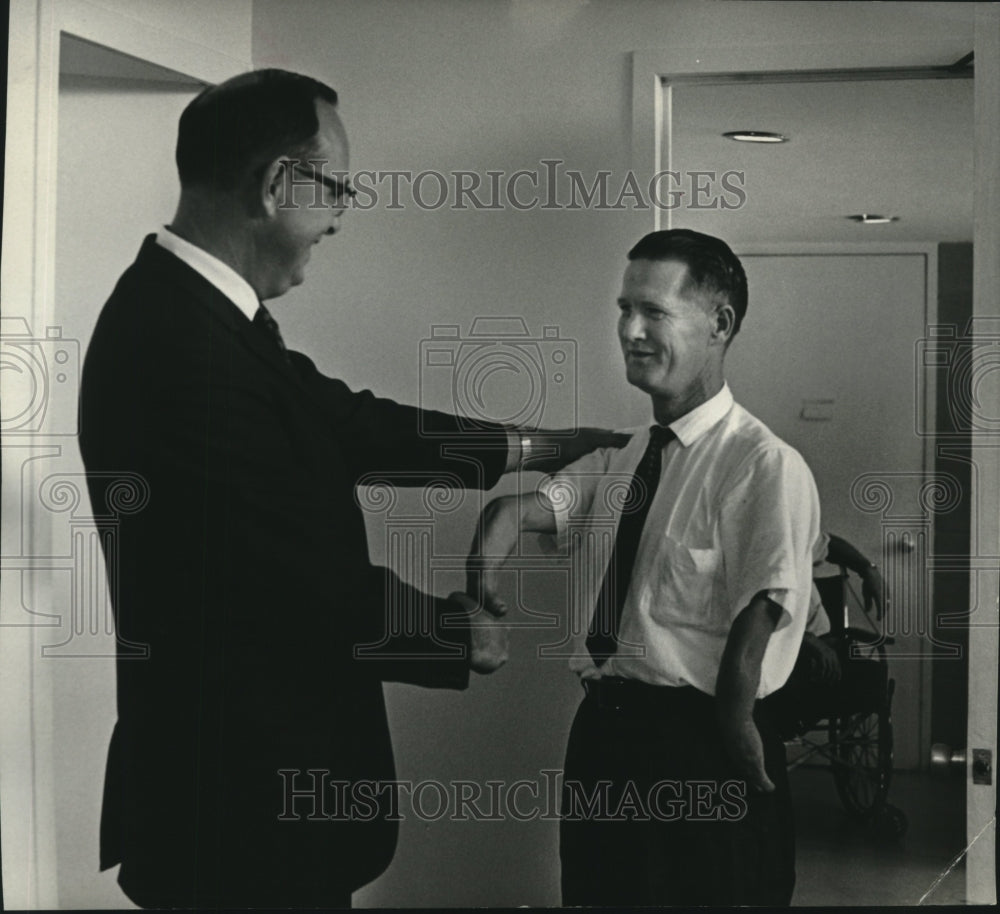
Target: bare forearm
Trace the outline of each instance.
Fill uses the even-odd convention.
[[[720,714],[736,715],[747,717],[751,716],[760,678],[762,661],[769,637],[773,633],[782,609],[765,597],[758,594],[737,617],[732,626],[722,658],[716,686],[716,695]]]
[[[514,550],[522,532],[556,532],[556,520],[550,504],[545,495],[503,496],[489,503],[480,517],[467,562],[466,589],[470,596],[481,601],[492,613],[501,614],[506,609],[497,597],[497,573]]]
[[[499,497],[490,502],[482,512],[470,553],[470,559],[480,556],[500,556],[505,559],[511,554],[522,532],[551,533],[556,531],[555,517],[548,499],[543,495],[529,494],[522,496],[512,495]]]
[[[780,617],[781,608],[759,593],[734,621],[724,650],[716,685],[716,709],[723,742],[729,755],[746,778],[752,790],[763,792],[773,791],[774,787],[765,770],[763,744],[753,719],[753,709],[761,673],[761,667],[768,640]]]
[[[520,513],[517,496],[503,496],[490,502],[482,512],[474,536],[467,562],[467,569],[470,574],[481,567],[486,556],[497,561],[500,565],[512,552],[517,542],[520,531]]]

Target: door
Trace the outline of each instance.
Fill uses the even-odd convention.
[[[933,507],[927,503],[923,405],[922,374],[915,372],[914,359],[921,352],[928,315],[928,268],[934,259],[933,249],[874,253],[822,245],[807,253],[741,254],[751,292],[749,315],[727,357],[727,375],[738,401],[802,453],[813,472],[820,493],[823,529],[845,537],[881,566],[892,599],[884,623],[884,632],[896,642],[887,648],[897,689],[893,703],[896,767],[914,769],[926,764],[927,723],[925,712],[931,653],[930,604],[926,567],[932,552]]]
[[[977,12],[975,59],[975,128],[971,100],[931,101],[931,96],[972,94],[941,82],[929,93],[923,68],[933,68],[935,81],[972,75],[971,53],[949,68],[961,56],[942,39],[929,39],[924,47],[883,42],[775,47],[766,50],[698,48],[689,54],[638,52],[633,57],[633,125],[637,164],[648,174],[661,168],[719,170],[710,150],[719,149],[725,168],[744,169],[749,203],[734,214],[701,207],[662,213],[659,224],[692,227],[744,243],[863,240],[847,229],[849,213],[905,213],[882,238],[915,243],[975,240],[976,313],[996,316],[996,238],[998,105],[996,87],[1000,51],[995,10]],[[896,609],[887,624],[909,627],[899,645],[904,651],[917,633],[923,655],[900,661],[921,668],[916,715],[921,746],[903,746],[896,763],[926,765],[932,709],[930,675],[952,661],[961,634],[969,639],[969,747],[995,746],[996,670],[996,532],[997,448],[985,446],[973,454],[971,487],[964,485],[971,469],[949,473],[955,455],[934,453],[934,402],[913,410],[913,427],[930,445],[921,476],[888,480],[875,475],[859,480],[851,505],[863,515],[880,516],[890,588],[905,590],[907,610]],[[908,106],[894,105],[877,113],[873,90],[807,107],[809,121],[787,124],[788,105],[761,111],[756,100],[770,98],[754,80],[775,83],[833,82],[896,79],[894,68],[911,68],[920,88],[914,100],[921,116],[903,132],[893,129]],[[995,805],[995,788],[969,786],[965,836],[959,821],[962,805],[949,788],[947,801],[924,807],[941,811],[940,830],[955,836],[954,857],[969,843],[968,901],[993,899],[993,833],[988,823]],[[972,545],[953,547],[952,568],[933,552],[934,523],[951,508],[958,515],[972,505]],[[928,596],[948,573],[952,592],[961,570],[954,565],[971,562],[990,566],[972,570],[967,593],[991,594],[960,607],[955,600],[928,619]],[[916,380],[917,357],[941,355],[930,350],[966,345],[956,337],[985,333],[981,327],[958,327],[951,341],[924,339],[905,372],[915,386],[905,403],[913,406],[915,394],[934,398],[933,384]],[[744,155],[716,142],[724,130],[752,128],[791,136],[786,146],[748,147]],[[826,415],[843,398],[821,393],[801,397],[811,424],[836,423]],[[720,105],[686,97],[686,84],[721,87],[731,118],[720,117]],[[964,718],[963,662],[948,665],[957,718]],[[978,391],[987,403],[997,375],[985,366],[971,376],[992,376]],[[802,153],[813,171],[793,171],[791,149]],[[968,609],[977,616],[965,634],[954,628]],[[832,451],[810,458],[836,474]],[[883,361],[883,336],[872,341],[872,364]],[[889,353],[886,374],[896,380],[897,353]],[[960,129],[936,130],[935,123],[961,120]],[[962,874],[948,869],[951,897]],[[947,613],[951,632],[932,628]],[[920,342],[922,334],[903,327],[904,338]],[[927,286],[933,294],[936,285],[928,262]],[[858,544],[867,550],[871,537],[861,533]],[[827,132],[820,131],[825,115],[832,114]],[[763,155],[763,148],[785,150],[784,154]],[[925,153],[926,173],[914,168]],[[869,375],[869,365],[858,364],[859,375]],[[774,360],[786,354],[765,349]],[[937,796],[941,782],[928,782]],[[931,887],[942,898],[940,880]],[[778,391],[790,401],[794,390]],[[758,411],[766,417],[765,396]],[[748,113],[748,96],[757,107]],[[984,331],[993,338],[995,324]]]

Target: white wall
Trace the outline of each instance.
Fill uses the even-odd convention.
[[[215,51],[239,59],[247,59],[252,37],[252,0],[129,0],[88,0],[94,5],[141,24],[146,31],[161,31],[197,44],[211,46]]]
[[[471,170],[537,168],[542,157],[559,158],[588,175],[609,168],[620,181],[631,164],[631,49],[679,46],[763,47],[774,44],[920,40],[930,31],[957,36],[956,47],[972,46],[969,4],[825,4],[657,2],[448,2],[256,0],[254,8],[254,65],[296,68],[328,81],[341,94],[341,111],[352,141],[352,169]],[[415,347],[430,323],[463,315],[501,313],[543,314],[581,343],[580,400],[585,420],[642,422],[648,414],[643,396],[622,384],[608,318],[626,249],[652,223],[649,215],[614,212],[421,212],[410,209],[347,214],[343,234],[314,256],[308,284],[275,305],[284,330],[295,340],[309,341],[323,363],[354,382],[403,393],[416,387],[418,354]]]
[[[731,61],[779,45],[850,45],[878,40],[905,47],[932,35],[955,40],[953,61],[972,48],[971,4],[756,3],[631,0],[609,3],[570,0],[310,2],[306,0],[254,0],[254,65],[296,69],[324,79],[339,91],[355,169],[469,171],[538,169],[541,158],[556,158],[589,176],[608,168],[619,183],[633,162],[629,52],[636,49],[726,48]],[[583,423],[623,426],[647,421],[648,401],[623,381],[614,333],[614,301],[627,248],[653,224],[650,215],[610,211],[421,211],[411,205],[397,212],[381,208],[346,215],[343,233],[316,250],[307,284],[273,304],[287,339],[314,355],[320,367],[348,381],[413,403],[419,394],[421,341],[435,322],[468,325],[476,315],[521,314],[536,333],[550,323],[578,345],[577,402]],[[542,768],[561,768],[561,753],[579,690],[560,660],[539,661],[534,654],[544,632],[516,631],[510,665],[490,680],[475,681],[468,695],[444,695],[403,688],[390,689],[390,713],[401,778],[535,778]],[[355,896],[356,905],[503,905],[559,903],[555,824],[404,822],[397,857],[385,876]],[[461,553],[471,532],[475,506],[469,504],[436,531],[435,552]],[[558,581],[532,581],[522,596],[532,609],[551,608]],[[806,328],[792,326],[775,347],[793,349]],[[369,531],[375,556],[383,553],[383,530],[373,522]],[[456,574],[435,577],[438,593],[460,584]],[[449,407],[447,394],[436,391],[423,405]]]

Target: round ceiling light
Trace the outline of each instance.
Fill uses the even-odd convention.
[[[849,215],[845,218],[847,218],[858,223],[868,225],[876,225],[887,224],[899,221],[899,216],[889,216],[864,213]]]
[[[772,144],[788,142],[789,137],[776,133],[763,131],[741,130],[722,133],[722,136],[728,139],[739,142]]]

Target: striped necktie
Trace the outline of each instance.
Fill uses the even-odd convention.
[[[663,447],[676,436],[670,428],[654,424],[650,429],[650,441],[629,485],[611,555],[589,628],[586,645],[596,665],[600,666],[616,651],[621,617],[644,524],[659,482]]]

